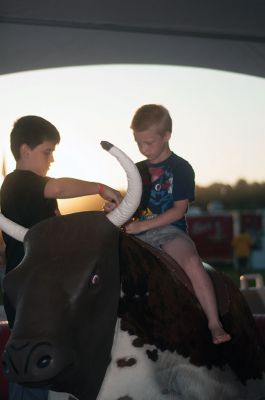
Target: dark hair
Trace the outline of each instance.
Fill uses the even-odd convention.
[[[163,134],[168,131],[172,133],[172,120],[170,115],[168,111],[164,106],[155,104],[147,104],[139,108],[135,113],[132,120],[130,128],[134,131],[142,131],[151,128],[152,126],[156,126],[160,134]]]
[[[55,126],[48,121],[41,117],[32,115],[22,117],[15,121],[13,128],[10,135],[10,147],[16,161],[20,159],[20,149],[23,144],[27,144],[31,149],[33,149],[40,144],[47,140],[55,143],[56,144],[60,142],[60,135],[58,131]]]

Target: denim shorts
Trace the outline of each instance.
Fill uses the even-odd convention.
[[[151,229],[147,231],[137,235],[135,235],[137,238],[147,243],[156,248],[161,249],[161,246],[166,243],[166,242],[177,238],[177,237],[181,237],[187,239],[185,240],[190,240],[190,237],[182,230],[173,225],[167,225],[162,227],[154,229]]]

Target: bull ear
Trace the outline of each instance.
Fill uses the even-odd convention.
[[[124,169],[127,175],[128,185],[127,192],[123,200],[120,205],[113,210],[107,214],[107,218],[116,226],[121,226],[129,220],[133,215],[137,209],[140,203],[142,192],[142,181],[139,173],[137,168],[132,160],[122,151],[108,142],[101,142],[101,146],[116,158]]]
[[[21,242],[23,242],[28,229],[14,222],[3,216],[4,215],[0,213],[0,229],[13,238]]]

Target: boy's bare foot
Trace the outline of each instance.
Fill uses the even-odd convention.
[[[216,328],[211,330],[212,336],[213,345],[214,344],[220,344],[228,342],[231,340],[231,335],[226,332],[223,328],[224,327],[218,327]]]
[[[225,332],[224,334],[215,336],[213,338],[213,343],[218,345],[219,344],[225,343],[230,341],[231,339],[231,335]]]

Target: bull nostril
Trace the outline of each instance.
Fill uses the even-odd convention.
[[[39,359],[37,363],[37,367],[42,369],[48,367],[50,364],[52,359],[51,356],[47,355],[46,355],[44,356],[43,356]]]

